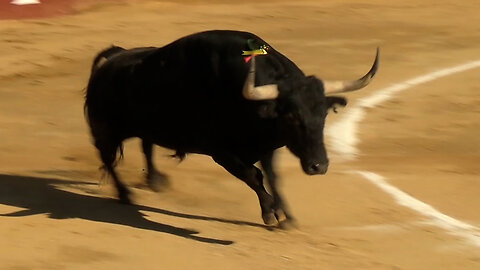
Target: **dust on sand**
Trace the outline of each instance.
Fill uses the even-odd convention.
[[[113,194],[110,184],[98,185],[100,163],[92,146],[83,116],[83,93],[92,59],[99,50],[113,43],[125,47],[162,45],[184,35],[207,29],[235,29],[255,32],[293,60],[307,73],[330,79],[356,78],[370,65],[376,46],[382,47],[381,68],[374,82],[364,91],[347,95],[350,102],[388,85],[440,68],[452,66],[480,58],[480,34],[479,3],[475,0],[457,2],[436,0],[391,2],[366,0],[285,2],[281,1],[245,1],[234,3],[220,1],[138,1],[97,4],[75,10],[74,14],[45,18],[0,21],[0,116],[0,230],[2,241],[0,252],[0,269],[122,269],[159,267],[171,269],[479,269],[480,252],[462,240],[430,225],[423,217],[396,204],[393,199],[361,178],[346,172],[359,169],[375,171],[387,177],[394,185],[451,216],[478,226],[480,222],[480,185],[478,181],[480,154],[480,84],[478,69],[443,78],[407,91],[378,107],[369,110],[360,132],[362,154],[357,161],[344,163],[331,152],[331,168],[327,176],[309,177],[302,173],[297,160],[284,150],[279,151],[279,170],[285,195],[299,222],[299,229],[290,231],[268,231],[262,225],[256,196],[245,185],[214,164],[210,158],[192,155],[180,164],[165,157],[170,151],[157,148],[156,162],[172,179],[173,189],[161,194],[134,188],[136,206],[123,206],[108,198]],[[125,158],[119,169],[125,181],[136,187],[142,180],[142,159],[137,139],[127,142]],[[339,119],[347,109],[329,117],[327,125]],[[1,16],[11,14],[1,5]],[[44,1],[44,8],[50,3],[67,1]]]

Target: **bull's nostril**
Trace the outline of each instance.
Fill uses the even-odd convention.
[[[320,174],[324,174],[327,172],[328,168],[328,162],[326,163],[313,163],[313,162],[306,166],[302,166],[305,172],[306,173],[310,175]]]
[[[314,164],[311,166],[311,171],[314,172],[319,172],[321,165],[318,163]]]

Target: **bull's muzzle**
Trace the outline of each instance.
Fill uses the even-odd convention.
[[[302,166],[306,174],[311,175],[319,175],[317,174],[323,175],[327,172],[329,164],[328,162],[324,163],[313,162],[308,165],[304,166]]]

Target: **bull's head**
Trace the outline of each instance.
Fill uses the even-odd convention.
[[[335,109],[336,104],[344,106],[348,103],[344,97],[336,96],[331,96],[331,94],[338,94],[358,90],[368,85],[377,71],[379,59],[379,49],[377,49],[376,57],[373,65],[368,73],[361,78],[353,81],[323,81],[313,76],[304,77],[300,87],[284,95],[280,93],[276,84],[265,85],[254,87],[255,61],[253,56],[249,75],[247,78],[243,92],[244,97],[251,100],[270,100],[277,99],[274,110],[280,126],[286,138],[286,146],[293,154],[300,158],[302,168],[304,172],[310,175],[319,174],[326,174],[329,162],[324,144],[324,138],[323,133],[326,117],[329,109]]]

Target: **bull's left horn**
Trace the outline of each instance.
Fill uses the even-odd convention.
[[[379,58],[379,47],[377,50],[375,60],[369,72],[361,78],[357,80],[351,81],[323,81],[325,93],[324,95],[341,93],[353,91],[363,88],[369,84],[376,73],[378,68]]]
[[[255,87],[255,56],[252,56],[251,61],[249,72],[244,85],[242,93],[244,97],[249,100],[263,100],[274,99],[278,97],[278,85],[274,84],[259,86]]]

